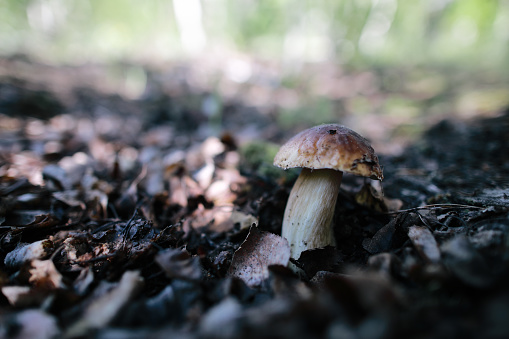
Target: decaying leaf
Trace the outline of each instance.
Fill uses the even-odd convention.
[[[229,271],[230,276],[241,278],[248,286],[256,286],[261,284],[263,280],[267,279],[269,276],[268,266],[272,265],[280,265],[287,266],[290,256],[290,247],[287,240],[277,235],[271,233],[260,231],[257,227],[252,226],[246,239],[235,253]]]
[[[36,259],[40,259],[44,258],[52,253],[53,249],[53,242],[49,240],[42,240],[27,244],[20,244],[12,251],[7,254],[4,260],[5,266],[13,268],[18,267],[25,263]]]
[[[411,226],[408,231],[408,235],[412,243],[422,258],[431,263],[436,263],[440,261],[441,257],[440,251],[437,243],[433,235],[428,228],[424,227],[416,226]]]
[[[312,277],[319,271],[334,271],[338,269],[342,262],[342,257],[339,251],[335,247],[329,246],[325,246],[327,247],[307,250],[302,252],[300,256],[298,261],[302,266],[303,271],[307,274],[308,277]]]
[[[236,320],[240,318],[242,310],[242,307],[236,299],[229,297],[213,307],[205,314],[200,325],[200,332],[204,337],[219,338],[234,338],[238,336],[238,329],[240,324]]]
[[[376,191],[374,187],[366,183],[361,189],[355,196],[355,201],[359,204],[380,212],[387,212],[388,209],[384,202],[383,197]]]
[[[83,268],[77,278],[74,281],[72,286],[75,292],[79,295],[84,295],[90,288],[94,280],[94,276],[93,271],[91,267],[85,269],[84,270]]]
[[[12,222],[17,225],[30,226],[30,228],[50,228],[55,225],[59,223],[59,221],[54,215],[50,214],[45,210],[16,210],[11,213],[14,218]]]
[[[354,315],[358,312],[361,314],[367,310],[381,314],[387,314],[395,309],[404,302],[403,296],[395,285],[381,275],[372,273],[366,273],[352,272],[352,274],[341,274],[321,271],[316,273],[311,282],[312,285],[328,293],[346,308],[351,310],[350,315]]]
[[[493,283],[495,276],[495,272],[491,272],[488,264],[483,256],[479,253],[465,236],[456,236],[442,245],[440,249],[441,249],[443,256],[443,260],[445,264],[453,273],[457,278],[467,285],[482,288],[488,287]]]
[[[176,278],[186,280],[196,281],[200,279],[202,275],[199,257],[192,257],[186,250],[174,249],[169,249],[156,254],[155,260],[164,271],[169,278]]]
[[[126,271],[117,285],[109,292],[99,297],[91,303],[86,308],[82,317],[66,331],[66,337],[78,337],[86,334],[89,330],[99,328],[104,326],[111,322],[121,309],[138,294],[144,284],[143,279],[138,271]]]
[[[394,275],[398,274],[401,269],[401,262],[395,254],[391,253],[383,252],[385,253],[380,253],[369,257],[368,264],[371,269],[375,271],[386,279],[390,278]]]
[[[396,218],[391,221],[379,230],[377,232],[372,238],[365,238],[362,243],[363,248],[371,254],[375,254],[383,252],[388,250],[392,243],[394,233],[396,229]]]
[[[60,330],[56,318],[40,310],[30,309],[21,312],[8,317],[3,318],[0,322],[0,337],[4,338],[21,339],[25,338],[36,339],[50,339],[57,338],[60,334]]]
[[[29,271],[30,275],[29,282],[37,287],[41,287],[45,289],[50,289],[65,288],[62,275],[58,272],[54,265],[52,260],[33,260],[31,264],[33,266]]]
[[[242,212],[238,211],[233,211],[231,215],[231,220],[234,224],[239,223],[240,225],[240,229],[246,229],[250,227],[254,224],[256,226],[258,226],[258,219],[254,216],[250,214],[246,214]]]
[[[406,106],[412,100],[444,99],[440,93],[420,88],[444,83],[440,72],[393,70],[369,71],[313,66],[298,79],[313,75],[300,86],[282,86],[277,65],[257,62],[246,55],[198,64],[175,63],[170,69],[124,63],[114,66],[114,80],[98,72],[102,65],[58,68],[33,64],[26,56],[0,57],[0,152],[0,338],[33,338],[237,338],[509,338],[509,240],[509,213],[508,148],[509,110],[501,106],[495,111],[481,109],[486,118],[445,120],[406,145],[398,143],[408,133],[404,116],[350,115],[359,93],[377,107],[393,107],[395,97]],[[338,246],[305,251],[295,264],[301,270],[297,276],[288,266],[288,244],[279,236],[287,199],[299,170],[282,171],[271,166],[277,146],[310,121],[294,121],[281,130],[282,114],[303,104],[302,89],[326,95],[348,123],[364,127],[362,133],[375,142],[385,174],[384,183],[345,175],[333,223]],[[46,105],[49,94],[26,97],[39,88],[58,90],[55,97],[63,100],[67,114],[54,116],[54,105]],[[410,91],[395,91],[384,85],[386,79],[410,79]],[[252,74],[249,81],[237,82],[231,75],[231,62]],[[69,74],[98,75],[99,89],[87,78],[78,84]],[[124,95],[123,89],[135,84],[144,94]],[[221,74],[208,68],[212,64],[221,66]],[[221,139],[213,136],[225,130]]]
[[[10,304],[16,307],[20,307],[39,306],[48,295],[47,291],[39,289],[34,289],[28,286],[4,286],[1,290],[3,295],[6,297]]]
[[[51,180],[57,186],[62,189],[67,190],[71,188],[72,184],[64,168],[54,164],[50,164],[45,166],[42,172],[43,177],[48,184]]]
[[[78,190],[69,190],[67,191],[61,191],[55,192],[52,194],[55,199],[73,207],[80,207],[84,210],[85,206],[84,202],[79,199],[79,195],[82,193]]]

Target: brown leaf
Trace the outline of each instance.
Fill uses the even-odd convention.
[[[46,215],[41,215],[37,216],[35,220],[31,223],[27,225],[29,226],[43,228],[48,228],[58,224],[59,220],[54,216],[50,214],[44,214]]]
[[[187,233],[192,228],[196,229],[199,228],[206,227],[210,230],[216,232],[225,232],[230,230],[234,227],[234,222],[232,218],[233,206],[221,206],[210,208],[206,208],[200,203],[197,208],[184,222],[184,228]]]
[[[355,201],[359,204],[367,207],[379,212],[387,212],[388,209],[384,202],[383,197],[376,191],[374,187],[368,184],[364,184],[360,191],[355,195]]]
[[[273,265],[280,265],[287,266],[290,256],[290,247],[286,239],[272,233],[260,231],[257,227],[251,227],[250,231],[246,239],[235,253],[229,271],[229,275],[235,277],[242,279],[247,285],[253,287],[261,284],[263,280],[267,279],[269,276],[268,266]]]
[[[52,260],[33,260],[31,264],[33,268],[29,270],[30,275],[29,282],[35,286],[50,290],[60,288],[65,288],[66,286],[63,282],[63,278],[54,265]]]

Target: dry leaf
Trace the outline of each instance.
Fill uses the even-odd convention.
[[[117,315],[120,310],[137,295],[143,285],[143,279],[138,271],[126,271],[117,285],[112,290],[98,298],[89,304],[80,320],[70,327],[66,333],[66,337],[79,337],[85,335],[89,330],[103,327],[110,323]]]
[[[156,254],[155,260],[164,271],[169,278],[175,278],[194,281],[200,280],[202,275],[200,263],[198,257],[192,257],[187,251],[178,249],[169,249]]]
[[[200,326],[200,332],[204,337],[219,338],[233,338],[238,337],[239,324],[236,320],[240,318],[242,314],[242,307],[238,301],[231,297],[227,297],[221,302],[210,309],[203,317]]]
[[[387,207],[384,203],[382,196],[376,190],[374,187],[368,184],[364,184],[360,191],[355,195],[355,201],[359,204],[380,212],[387,212]]]
[[[242,212],[238,211],[233,211],[230,218],[231,220],[234,224],[239,223],[240,225],[240,229],[246,229],[254,225],[258,227],[258,218],[254,216],[251,214],[246,214]]]
[[[63,278],[54,265],[52,260],[33,260],[31,264],[33,268],[29,270],[30,275],[29,282],[35,286],[50,290],[60,288],[65,288],[66,286],[63,282]]]
[[[69,190],[67,191],[63,191],[55,192],[52,194],[54,198],[70,206],[75,207],[80,207],[84,210],[85,206],[84,202],[79,199],[81,192],[77,190]]]
[[[51,254],[53,250],[53,245],[52,241],[48,240],[40,240],[42,241],[37,241],[30,244],[20,244],[12,251],[7,254],[4,260],[5,265],[12,268],[19,267],[24,263],[33,260],[37,259],[41,259]]]
[[[365,206],[379,212],[392,212],[400,210],[403,206],[403,202],[399,199],[393,199],[383,196],[383,192],[379,182],[375,182],[372,184],[365,184],[361,189],[355,196],[355,199],[358,204]],[[380,187],[375,187],[377,185]]]
[[[267,279],[269,276],[268,266],[272,265],[280,265],[285,266],[288,264],[290,256],[290,247],[287,240],[277,235],[267,232],[260,231],[257,227],[251,227],[250,231],[246,239],[235,253],[229,271],[230,276],[241,278],[248,286],[256,286],[261,284],[263,280]]]
[[[15,315],[6,320],[4,320],[10,324],[2,324],[4,321],[0,322],[0,337],[5,338],[20,339],[24,338],[37,339],[48,339],[57,338],[60,333],[56,318],[39,310],[26,310]],[[9,328],[15,328],[15,334],[11,333],[7,333]]]
[[[383,252],[389,250],[392,244],[393,236],[395,232],[396,228],[396,219],[393,219],[388,223],[376,232],[374,236],[370,239],[365,237],[362,243],[363,248],[371,254],[375,254]]]
[[[40,290],[36,290],[28,286],[4,286],[1,290],[3,295],[6,297],[10,304],[16,307],[39,306],[48,295],[47,291]]]
[[[73,283],[74,291],[79,295],[85,295],[90,288],[92,284],[94,281],[94,274],[91,266],[87,268],[83,268],[78,276]]]
[[[446,267],[461,281],[467,285],[479,288],[488,288],[495,280],[497,272],[490,269],[489,263],[464,235],[459,235],[442,244],[440,248],[443,256],[443,261]]]
[[[234,224],[233,220],[231,219],[233,206],[219,206],[208,209],[203,206],[203,204],[199,204],[195,211],[191,214],[189,218],[184,221],[184,229],[187,233],[191,228],[198,229],[196,228],[206,227],[210,230],[216,232],[225,232],[233,228]]]
[[[413,226],[409,228],[408,235],[412,243],[422,258],[429,262],[436,263],[440,261],[441,257],[440,251],[437,243],[433,235],[428,228],[424,227],[417,226]]]

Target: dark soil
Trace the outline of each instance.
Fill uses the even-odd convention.
[[[383,199],[377,185],[358,177],[345,175],[334,219],[337,246],[307,251],[294,264],[303,270],[299,276],[285,266],[271,264],[284,248],[277,245],[267,260],[258,256],[259,245],[277,244],[286,202],[296,174],[270,170],[271,163],[252,160],[240,142],[249,132],[252,140],[280,143],[292,136],[276,126],[276,113],[264,114],[239,102],[223,101],[218,137],[210,136],[217,126],[202,104],[211,94],[177,81],[163,84],[152,78],[151,88],[141,99],[129,100],[86,86],[67,87],[64,94],[42,81],[3,77],[0,84],[0,338],[57,337],[82,338],[351,338],[509,338],[509,110],[496,116],[465,121],[444,119],[398,156],[378,154],[384,168]],[[235,273],[242,260],[256,260],[246,280]],[[250,147],[251,152],[265,153]]]

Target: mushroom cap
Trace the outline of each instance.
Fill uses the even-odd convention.
[[[378,161],[378,158],[370,144],[366,139],[357,133],[346,127],[338,124],[327,124],[316,126],[303,131],[296,135],[281,147],[274,159],[274,165],[284,169],[299,167],[314,169],[332,169],[357,175],[379,180],[383,180],[383,173]]]

